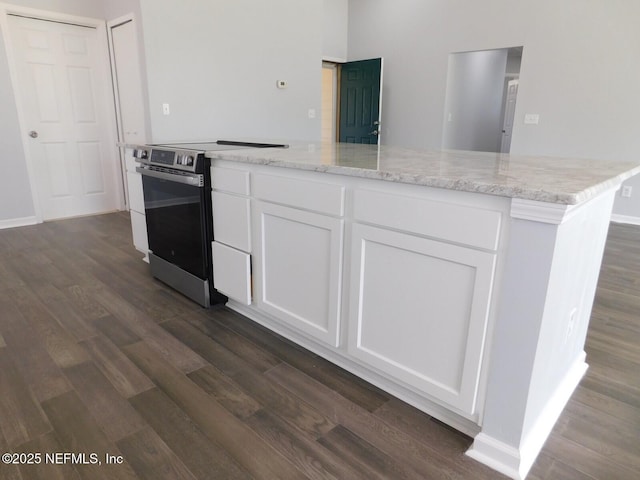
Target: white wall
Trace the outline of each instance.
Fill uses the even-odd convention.
[[[457,53],[449,55],[445,103],[442,148],[449,149],[495,152],[500,150],[502,122],[502,104],[508,51],[504,49],[497,50]]]
[[[323,59],[330,61],[341,62],[345,62],[347,58],[348,26],[348,0],[323,0],[324,8],[323,41]]]
[[[220,0],[215,2],[163,0],[15,0],[11,4],[70,14],[111,20],[131,12],[136,16],[143,41],[141,58],[149,64],[143,71],[147,78],[148,94],[148,138],[160,141],[246,136],[315,140],[320,138],[321,76],[321,58],[346,59],[347,25],[347,0],[269,0]],[[0,163],[4,173],[0,178],[0,227],[11,224],[14,220],[35,215],[18,125],[17,113],[3,44],[0,37]],[[290,86],[284,90],[275,89],[276,80],[286,79]],[[170,103],[171,115],[163,117],[160,107],[162,103]],[[316,109],[316,118],[308,119],[308,109]]]
[[[640,154],[640,98],[636,86],[640,84],[640,64],[636,53],[640,51],[640,29],[636,26],[640,15],[640,2],[633,0],[541,0],[534,2],[516,2],[509,0],[394,0],[349,0],[348,59],[384,56],[385,62],[382,123],[384,143],[421,148],[441,148],[448,54],[454,52],[524,46],[511,152],[515,153],[637,161]],[[636,186],[631,200],[617,198],[613,212],[640,218],[640,177],[627,182]],[[540,114],[540,125],[523,125],[524,113]]]
[[[148,84],[152,140],[157,142],[235,137],[277,138],[318,140],[320,136],[321,76],[323,21],[323,0],[271,0],[267,2],[252,0],[228,0],[213,2],[170,0],[141,0]],[[287,80],[287,89],[276,89],[276,80]],[[169,103],[171,112],[168,116],[162,114],[162,103]],[[308,115],[308,109],[315,109],[317,117],[310,119]]]

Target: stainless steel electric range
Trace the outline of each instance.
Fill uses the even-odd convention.
[[[152,275],[163,282],[205,307],[226,301],[226,297],[213,289],[213,273],[211,245],[215,235],[212,219],[210,160],[203,154],[208,151],[250,148],[286,148],[288,145],[218,140],[213,142],[158,144],[135,146],[133,156],[140,164],[136,169],[142,176],[149,249],[149,261]]]

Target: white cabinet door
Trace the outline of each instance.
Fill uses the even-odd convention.
[[[332,346],[338,346],[339,338],[343,237],[343,220],[319,214],[254,200],[254,263],[255,299],[258,307],[292,327]]]
[[[474,412],[494,272],[495,254],[407,234],[354,223],[353,228],[350,294],[350,317],[348,347],[349,354],[433,397],[468,414]]]
[[[235,249],[217,242],[213,242],[212,247],[213,269],[213,277],[214,287],[219,291],[229,297],[243,304],[247,305],[251,305],[251,273],[250,254]]]

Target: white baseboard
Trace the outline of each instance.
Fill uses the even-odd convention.
[[[34,215],[30,217],[14,218],[15,219],[0,220],[0,230],[5,229],[19,227],[23,226],[34,225],[38,223],[37,219]]]
[[[472,446],[466,453],[466,455],[511,478],[517,480],[524,480],[526,474],[523,476],[520,471],[521,462],[521,454],[519,450],[503,442],[497,440],[481,432],[475,437]]]
[[[524,480],[566,405],[585,373],[588,367],[585,361],[586,355],[583,351],[571,367],[539,416],[534,425],[518,447],[507,444],[481,432],[474,439],[474,443],[465,454],[497,471],[516,480]]]
[[[615,214],[612,214],[611,219],[612,222],[625,224],[638,225],[640,226],[640,217],[631,216]]]

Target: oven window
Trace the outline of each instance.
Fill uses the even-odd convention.
[[[150,249],[154,254],[202,279],[206,279],[208,275],[208,264],[205,246],[206,238],[206,226],[203,195],[204,189],[196,187],[147,176],[143,176],[143,187],[147,228]]]

